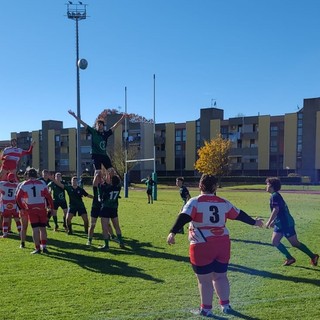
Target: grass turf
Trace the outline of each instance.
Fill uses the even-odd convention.
[[[0,241],[0,275],[2,291],[0,319],[74,319],[81,320],[124,319],[201,319],[190,313],[190,309],[196,309],[199,304],[199,298],[196,280],[189,263],[187,235],[176,235],[176,246],[166,246],[166,237],[182,205],[177,189],[158,188],[158,200],[148,205],[145,190],[129,190],[129,197],[120,199],[119,215],[126,248],[121,250],[116,242],[111,242],[109,252],[98,251],[97,246],[103,244],[100,224],[97,225],[92,247],[86,246],[86,236],[83,231],[81,217],[74,218],[74,235],[70,236],[61,231],[57,232],[48,229],[48,255],[30,255],[33,248],[30,226],[28,232],[28,241],[25,249],[19,249],[19,240],[17,235]],[[298,261],[290,267],[282,267],[283,258],[279,252],[270,245],[271,230],[254,228],[237,221],[228,221],[232,242],[232,256],[229,269],[229,277],[231,285],[231,304],[238,314],[231,316],[223,315],[217,307],[217,298],[214,299],[214,311],[218,319],[316,319],[320,317],[320,312],[317,306],[320,296],[320,267],[311,267],[308,257],[296,249],[289,249]],[[298,238],[313,250],[319,252],[319,224],[318,195],[285,193],[284,197],[296,221]],[[253,191],[237,192],[223,187],[218,193],[252,216],[269,217],[268,205],[269,195],[265,192]],[[91,203],[89,198],[86,203],[89,212]],[[192,196],[198,195],[198,191],[192,189]]]

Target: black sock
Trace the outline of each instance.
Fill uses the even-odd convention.
[[[58,226],[58,221],[57,216],[52,216],[54,222],[56,227]]]

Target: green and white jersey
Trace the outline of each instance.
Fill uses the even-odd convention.
[[[87,132],[91,134],[92,139],[91,142],[92,146],[92,150],[91,153],[95,155],[106,155],[107,140],[113,133],[111,129],[110,129],[106,131],[100,132],[93,128],[89,126],[87,126]]]
[[[101,208],[118,208],[118,201],[121,189],[121,185],[115,186],[108,184],[103,184],[99,186],[99,192],[100,198],[102,202]]]
[[[52,196],[54,201],[61,202],[66,200],[65,193],[65,189],[59,186],[52,181],[48,184],[49,191],[50,190],[52,192]],[[60,182],[65,185],[65,182],[63,181]]]
[[[67,191],[69,198],[69,207],[72,208],[76,209],[80,207],[80,208],[84,207],[84,203],[82,199],[83,196],[88,196],[88,193],[82,188],[78,186],[79,187],[74,188],[71,186],[65,186],[65,190]]]

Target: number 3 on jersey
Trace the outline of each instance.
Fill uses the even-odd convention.
[[[218,207],[213,205],[209,207],[209,209],[211,213],[211,215],[209,219],[211,223],[215,224],[219,222],[219,220]]]

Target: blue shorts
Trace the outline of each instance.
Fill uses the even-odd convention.
[[[280,228],[276,226],[275,226],[273,231],[276,233],[281,233],[284,237],[289,238],[297,234],[296,233],[294,226],[290,227]]]

